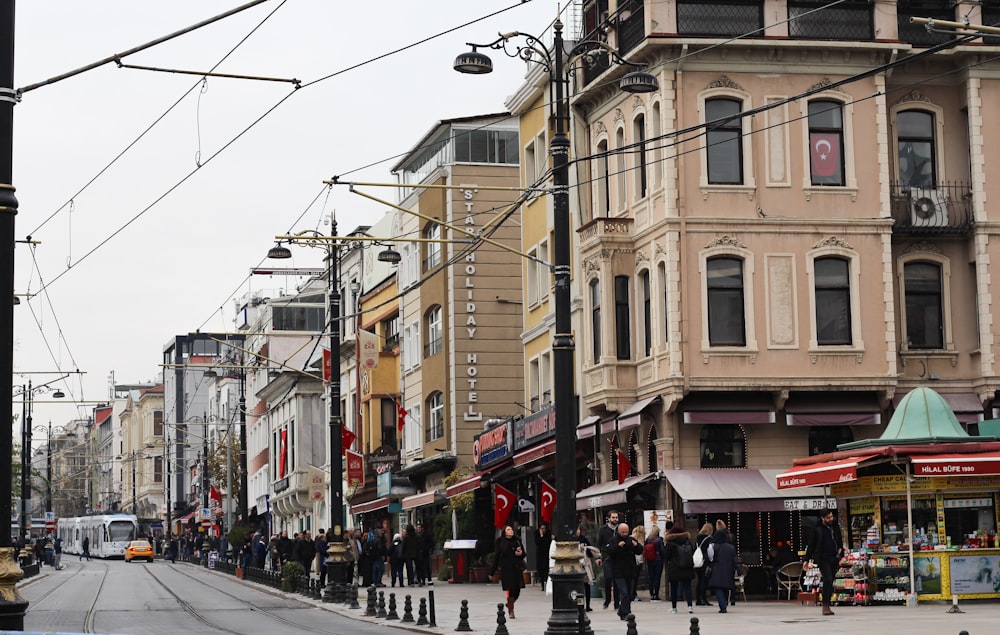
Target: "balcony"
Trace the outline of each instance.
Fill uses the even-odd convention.
[[[970,233],[974,225],[971,190],[968,184],[958,183],[938,183],[932,188],[919,188],[903,187],[897,183],[892,183],[891,210],[894,222],[893,233],[900,236],[962,236]]]
[[[616,31],[617,35],[617,46],[619,54],[624,56],[639,45],[645,38],[644,7],[644,0],[625,0],[619,3],[619,18]]]
[[[910,17],[922,17],[948,21],[956,21],[954,3],[940,0],[899,0],[897,6],[897,23],[899,40],[918,46],[931,46],[945,42],[956,37],[952,29],[947,32],[929,32],[925,25],[915,24],[910,23]],[[935,27],[935,31],[941,31],[942,27]]]
[[[382,348],[383,352],[393,352],[399,345],[399,333],[387,336],[384,343]]]
[[[601,217],[595,219],[579,228],[581,249],[586,250],[602,244],[618,243],[631,240],[634,219],[625,217],[618,218],[606,217]]]
[[[874,3],[867,0],[849,0],[842,4],[819,11],[814,11],[831,4],[831,0],[788,0],[789,36],[798,39],[841,40],[874,40]]]
[[[756,31],[763,28],[763,0],[710,0],[706,2],[691,0],[677,0],[677,26],[678,34],[686,36],[708,36],[733,37]],[[764,36],[761,31],[753,36]]]

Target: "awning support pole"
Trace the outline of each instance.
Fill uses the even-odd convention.
[[[907,504],[907,521],[909,529],[909,594],[913,594],[913,602],[907,602],[907,606],[916,606],[916,596],[914,551],[913,546],[915,533],[915,529],[913,525],[912,508],[910,464],[908,460],[905,464],[905,473]]]

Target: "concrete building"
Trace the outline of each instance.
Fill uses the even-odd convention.
[[[118,480],[122,485],[119,508],[123,512],[133,514],[147,523],[160,520],[162,511],[166,506],[164,483],[166,453],[164,444],[163,385],[132,391],[131,390],[119,415],[121,423],[122,437],[120,445],[116,449],[115,459],[119,471]],[[97,410],[97,420],[111,420],[112,406]]]

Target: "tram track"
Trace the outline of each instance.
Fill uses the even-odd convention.
[[[173,571],[215,592],[233,599],[238,602],[247,606],[250,611],[265,615],[269,618],[281,623],[299,630],[330,635],[329,627],[319,628],[293,621],[271,612],[260,608],[249,601],[205,581],[186,572],[179,566],[169,567]],[[144,565],[149,575],[173,597],[181,605],[184,610],[203,623],[219,630],[237,635],[245,635],[244,631],[236,631],[211,620],[203,615],[195,608],[176,593],[157,575],[157,571],[162,570],[162,566],[151,568],[148,564]],[[302,603],[310,608],[315,608],[310,605]]]
[[[100,582],[96,587],[96,591],[85,616],[82,631],[86,633],[95,633],[94,625],[97,609],[97,605],[110,570],[110,566],[105,562],[97,562],[104,567]],[[28,612],[45,610],[45,601],[55,593],[71,582],[82,572],[86,570],[93,571],[91,567],[80,567],[76,571],[65,577],[58,583],[33,600],[29,605]]]

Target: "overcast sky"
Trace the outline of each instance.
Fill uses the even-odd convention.
[[[158,380],[163,346],[174,335],[199,330],[232,331],[235,300],[250,292],[293,288],[301,280],[247,275],[258,265],[320,267],[322,250],[292,246],[293,261],[261,262],[275,235],[306,229],[330,230],[319,223],[335,209],[341,235],[361,224],[373,224],[387,210],[337,187],[327,198],[322,181],[338,174],[350,180],[391,182],[390,167],[440,119],[498,112],[523,79],[525,64],[496,52],[492,76],[466,76],[452,71],[452,62],[468,41],[489,42],[500,33],[515,30],[545,34],[558,8],[551,0],[456,0],[361,2],[334,0],[270,0],[244,12],[124,59],[124,64],[302,80],[298,91],[289,83],[210,78],[203,88],[199,76],[124,69],[112,64],[25,93],[14,111],[14,180],[19,204],[15,236],[42,244],[16,246],[15,292],[32,295],[15,308],[14,383],[27,383],[26,371],[80,370],[85,373],[59,385],[71,401],[107,400],[112,371],[116,384]],[[238,0],[91,0],[34,0],[16,3],[15,87],[27,87],[159,38],[245,4]],[[34,409],[34,423],[59,425],[90,413],[92,405],[51,404],[40,394]],[[498,15],[440,36],[433,36],[499,11]],[[57,376],[30,375],[36,386]],[[392,189],[372,192],[395,201]]]

